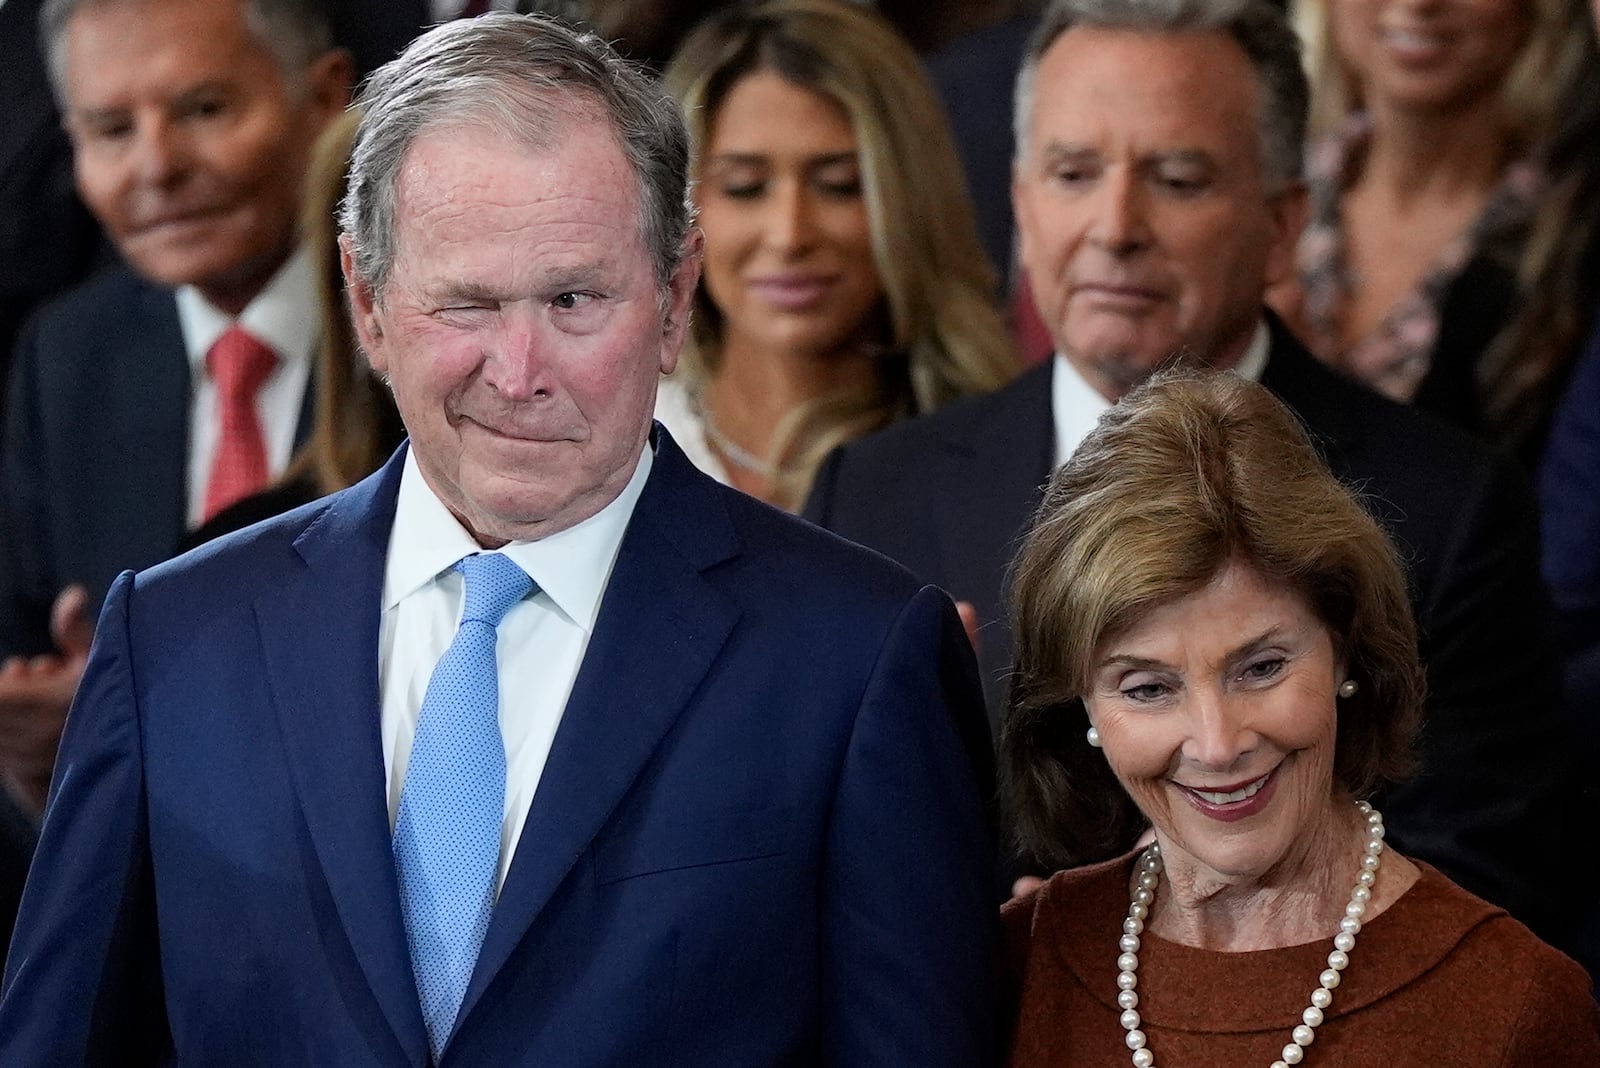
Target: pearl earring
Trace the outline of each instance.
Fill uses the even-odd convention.
[[[1359,688],[1357,681],[1353,679],[1346,679],[1339,687],[1337,693],[1340,698],[1349,698],[1356,694]]]
[[[1101,748],[1101,739],[1097,729],[1092,726],[1087,729],[1086,735],[1086,739],[1089,745],[1094,748]]]

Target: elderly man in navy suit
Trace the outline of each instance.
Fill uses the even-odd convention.
[[[785,1065],[964,1066],[990,1063],[995,925],[987,736],[975,666],[954,606],[893,564],[700,476],[651,416],[657,377],[674,367],[701,261],[686,195],[687,135],[670,100],[600,41],[540,17],[505,14],[448,24],[427,33],[367,85],[341,239],[357,332],[374,367],[389,380],[411,439],[381,471],[355,487],[112,584],[68,728],[0,999],[0,1064],[386,1066]]]

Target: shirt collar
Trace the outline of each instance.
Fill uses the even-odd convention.
[[[647,444],[630,479],[619,495],[599,512],[572,527],[535,541],[511,542],[499,550],[522,567],[567,619],[592,635],[601,600],[625,532],[653,465],[653,451]],[[434,493],[417,467],[414,451],[407,448],[386,564],[382,604],[384,612],[439,577],[463,557],[483,550]]]
[[[1052,383],[1052,408],[1056,445],[1055,462],[1058,467],[1067,461],[1082,442],[1097,426],[1100,416],[1113,406],[1082,375],[1065,355],[1058,352],[1053,358]],[[1239,377],[1259,383],[1270,353],[1270,332],[1265,320],[1261,320],[1242,356],[1230,370]]]
[[[1270,331],[1264,319],[1259,321],[1254,336],[1237,363],[1229,369],[1234,374],[1248,381],[1259,382],[1268,362],[1270,351]]]
[[[1067,461],[1086,437],[1095,429],[1101,415],[1113,406],[1082,375],[1064,354],[1058,353],[1054,356],[1051,379],[1052,391],[1052,407],[1056,446],[1055,463],[1058,467]]]
[[[317,283],[309,248],[298,247],[236,319],[212,305],[193,285],[178,287],[175,296],[180,326],[193,378],[198,382],[206,373],[206,357],[213,345],[235,321],[268,346],[285,362],[299,362],[311,359],[320,329],[316,291]]]

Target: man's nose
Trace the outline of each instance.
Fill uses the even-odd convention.
[[[526,307],[506,306],[501,309],[499,325],[487,338],[485,357],[481,373],[484,381],[505,399],[515,401],[529,400],[539,393],[545,368],[540,355],[542,343],[534,316]]]
[[[1144,246],[1149,240],[1143,189],[1133,174],[1125,171],[1114,171],[1107,174],[1097,190],[1091,232],[1092,239],[1103,248],[1116,253],[1126,253]]]
[[[147,118],[136,125],[132,155],[133,171],[140,182],[149,185],[169,185],[187,169],[189,156],[188,137],[173,124],[161,118]]]

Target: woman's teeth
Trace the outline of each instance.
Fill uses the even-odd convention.
[[[1212,804],[1219,805],[1243,801],[1253,796],[1262,789],[1270,775],[1270,773],[1240,789],[1225,793],[1191,788],[1194,793],[1202,799]]]

